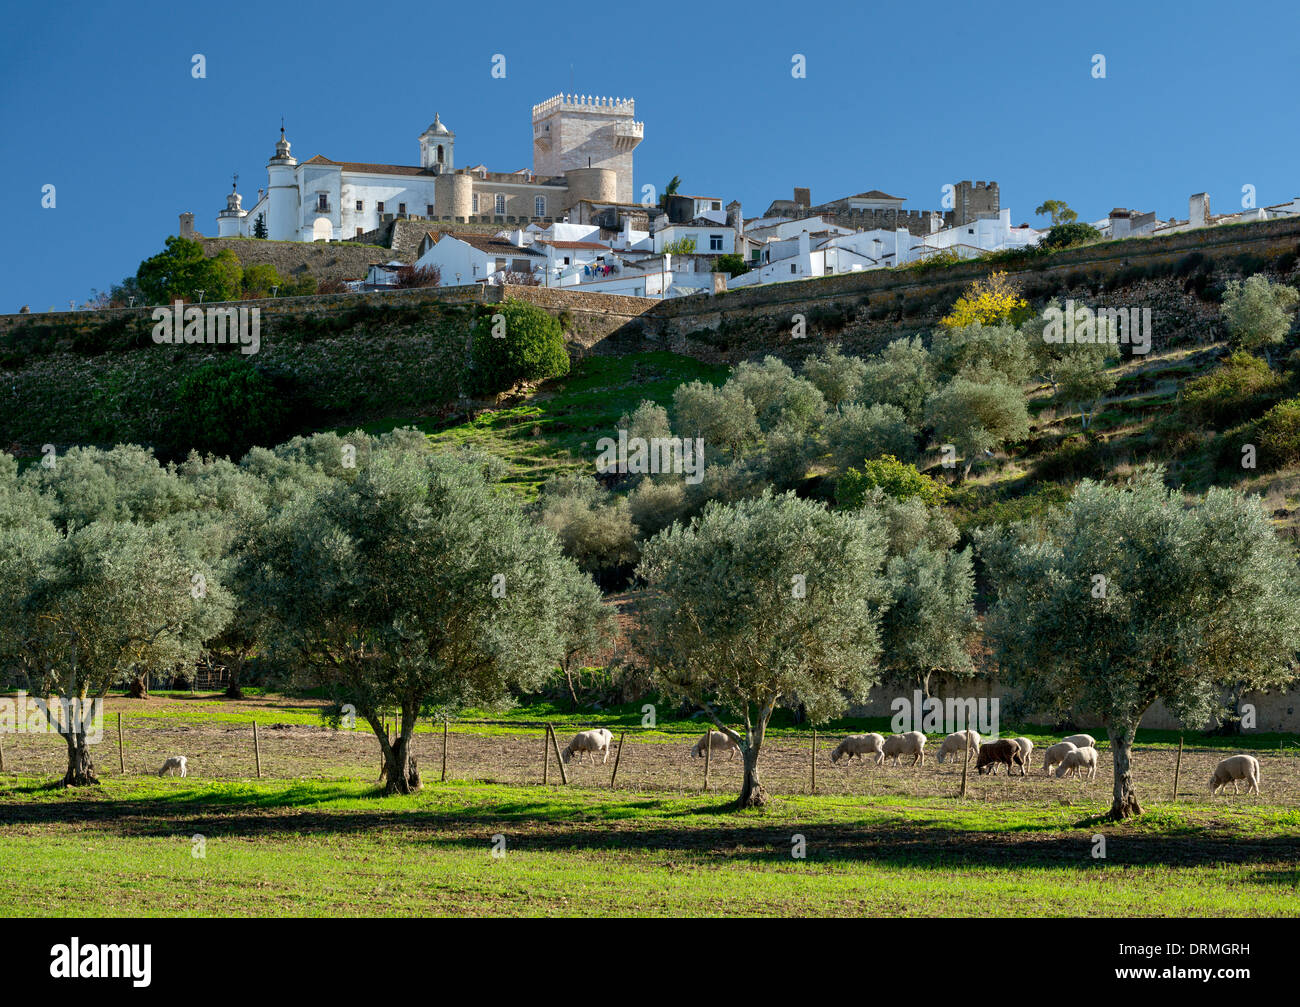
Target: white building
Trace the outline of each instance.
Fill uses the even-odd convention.
[[[483,234],[430,232],[421,243],[420,254],[413,265],[417,268],[437,268],[440,273],[440,286],[453,286],[480,283],[502,283],[508,273],[521,274],[535,278],[540,283],[544,278],[545,254],[531,247],[515,245],[501,236]]]

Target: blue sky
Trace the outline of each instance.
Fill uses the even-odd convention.
[[[1184,4],[925,3],[713,4],[490,3],[368,5],[321,0],[313,5],[163,3],[8,5],[0,41],[0,162],[9,231],[0,249],[0,312],[66,306],[130,274],[176,230],[180,211],[194,211],[199,231],[211,234],[235,170],[247,204],[261,184],[283,114],[298,159],[320,153],[337,160],[416,163],[418,135],[437,113],[457,132],[457,161],[506,172],[531,165],[530,106],[561,91],[635,98],[647,135],[636,155],[636,186],[682,176],[684,192],[740,199],[751,217],[799,184],[818,202],[876,187],[907,199],[906,209],[937,208],[942,184],[966,178],[996,180],[1015,223],[1039,223],[1032,210],[1046,198],[1065,199],[1088,221],[1119,205],[1185,218],[1189,193],[1208,190],[1214,213],[1240,207],[1242,185],[1255,185],[1259,206],[1300,196],[1300,24],[1286,3]],[[190,76],[194,53],[206,56],[206,79]],[[807,78],[790,75],[795,53],[806,56]],[[45,184],[56,185],[56,208],[40,207]],[[505,79],[489,74],[496,53],[507,57]],[[1106,79],[1091,76],[1095,53],[1106,56]]]

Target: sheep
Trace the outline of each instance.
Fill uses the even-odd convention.
[[[949,734],[942,743],[938,755],[938,763],[943,763],[947,755],[955,757],[958,752],[966,752],[965,760],[969,761],[971,755],[977,752],[981,742],[980,735],[972,729]]]
[[[1081,749],[1087,747],[1096,749],[1096,742],[1094,738],[1087,734],[1074,734],[1062,740],[1073,743],[1076,747]]]
[[[157,775],[160,777],[165,774],[170,775],[176,770],[182,778],[187,777],[187,758],[183,756],[173,756],[166,759],[163,765],[158,771]]]
[[[870,753],[875,753],[876,757],[875,761],[878,766],[884,761],[884,737],[877,733],[868,733],[849,736],[843,739],[830,755],[831,762],[835,763],[845,756],[850,760],[856,756],[862,761],[862,755]]]
[[[995,776],[998,765],[1007,765],[1009,775],[1012,765],[1021,766],[1023,775],[1023,757],[1021,748],[1016,742],[1006,739],[982,744],[979,749],[976,768],[979,775],[990,774]]]
[[[1226,789],[1227,782],[1231,782],[1234,788],[1234,794],[1238,793],[1238,780],[1244,780],[1249,782],[1247,794],[1253,792],[1259,794],[1260,767],[1257,758],[1247,755],[1237,755],[1223,759],[1217,764],[1210,782],[1210,792],[1213,797],[1220,788]]]
[[[1046,748],[1044,767],[1044,774],[1050,774],[1054,766],[1061,762],[1067,753],[1079,748],[1073,741],[1063,741]]]
[[[892,735],[884,740],[881,755],[877,764],[883,764],[886,758],[892,758],[895,765],[899,765],[900,756],[913,755],[913,760],[911,765],[924,764],[924,747],[926,743],[926,736],[918,731],[910,731],[900,734]]]
[[[734,759],[735,754],[739,751],[739,745],[728,735],[719,731],[710,731],[706,736],[701,738],[691,750],[691,757],[704,757],[706,744],[711,753],[721,750],[730,750],[730,759]]]
[[[1023,761],[1022,768],[1022,775],[1026,775],[1030,764],[1032,753],[1034,747],[1033,743],[1030,739],[1023,737],[1018,737],[1012,740],[1021,748]]]
[[[1056,778],[1062,778],[1068,774],[1079,778],[1081,768],[1087,768],[1086,778],[1090,780],[1096,777],[1098,765],[1098,754],[1095,748],[1089,746],[1066,752],[1055,772]]]
[[[578,732],[561,754],[565,763],[570,762],[574,753],[586,753],[594,765],[594,753],[603,751],[604,757],[602,764],[606,763],[611,749],[613,737],[609,730],[601,728]]]

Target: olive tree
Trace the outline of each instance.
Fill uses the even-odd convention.
[[[690,526],[675,525],[647,543],[639,570],[647,584],[645,651],[664,690],[698,705],[716,726],[741,747],[745,777],[737,806],[757,806],[767,801],[759,773],[759,758],[770,717],[779,704],[802,704],[815,722],[843,711],[847,696],[862,697],[878,680],[880,612],[884,604],[884,531],[872,514],[834,512],[791,495],[763,496],[729,505],[710,503]],[[724,723],[728,711],[744,719],[744,735]]]
[[[966,461],[964,475],[968,475],[977,456],[1009,442],[1020,440],[1029,435],[1029,419],[1024,395],[1021,390],[995,378],[985,380],[959,376],[929,397],[926,403],[926,423],[933,428],[936,442],[950,443]]]
[[[1217,487],[1189,506],[1179,493],[1165,488],[1161,469],[1142,469],[1125,485],[1110,486],[1084,480],[1064,507],[1042,519],[976,534],[977,546],[986,563],[995,598],[985,624],[1002,669],[1030,703],[1064,702],[1098,716],[1108,733],[1114,757],[1113,819],[1141,813],[1132,775],[1132,745],[1143,715],[1158,698],[1185,722],[1204,722],[1218,709],[1221,687],[1241,680],[1253,689],[1277,686],[1293,679],[1300,640],[1300,591],[1294,559],[1272,529],[1257,499]]]
[[[281,646],[292,653],[311,679],[324,685],[339,703],[350,703],[374,731],[383,754],[387,793],[410,793],[422,785],[410,743],[419,715],[465,707],[504,705],[514,688],[537,688],[560,661],[564,650],[561,610],[566,579],[582,576],[562,555],[554,537],[493,483],[489,469],[467,453],[435,453],[413,442],[393,444],[380,438],[352,480],[310,487],[276,509],[246,550],[250,595],[264,612]],[[390,739],[383,723],[383,710],[398,710],[397,734]]]

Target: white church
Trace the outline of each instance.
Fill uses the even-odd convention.
[[[232,190],[217,217],[219,237],[254,237],[260,220],[269,240],[353,240],[395,219],[422,219],[455,223],[518,224],[558,222],[573,213],[584,218],[607,207],[633,204],[633,152],[644,137],[644,124],[636,120],[633,99],[561,94],[532,107],[533,167],[507,173],[489,172],[484,165],[456,168],[456,134],[438,118],[418,137],[419,163],[413,166],[332,160],[319,154],[299,163],[283,130],[267,165],[268,183],[250,209],[243,208],[240,193]]]

